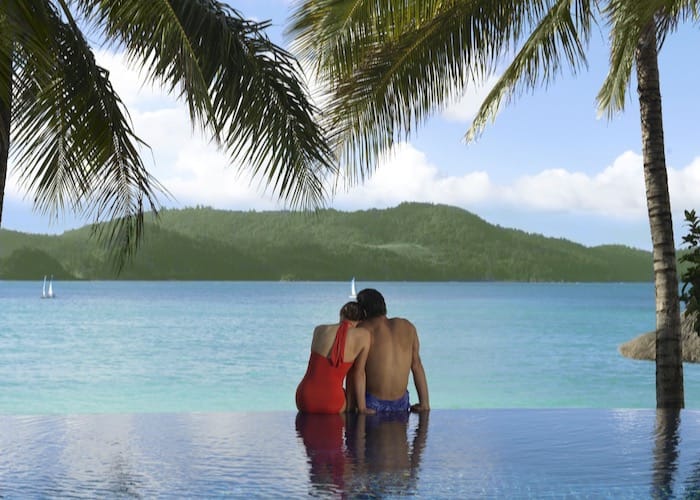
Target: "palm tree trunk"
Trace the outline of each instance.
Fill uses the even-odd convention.
[[[0,65],[3,69],[1,71],[7,71],[8,79],[8,85],[5,87],[0,85],[0,91],[5,95],[0,95],[0,227],[1,227],[4,202],[4,197],[8,166],[9,145],[10,145],[11,96],[12,62],[10,57],[6,58],[0,58]]]
[[[684,408],[684,396],[679,294],[671,210],[665,159],[661,99],[658,66],[657,44],[655,27],[652,22],[641,36],[635,54],[637,72],[642,134],[644,171],[647,204],[652,240],[656,303],[656,392],[657,408]]]

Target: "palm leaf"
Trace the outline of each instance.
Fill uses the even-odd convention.
[[[583,0],[576,1],[572,7],[572,0],[559,0],[547,9],[543,17],[536,22],[529,36],[482,103],[465,137],[466,142],[474,141],[487,123],[495,118],[503,102],[508,102],[516,95],[528,90],[533,90],[552,81],[562,70],[565,62],[573,73],[587,65],[585,50],[594,20],[590,2]]]
[[[16,86],[13,113],[13,152],[23,185],[34,194],[34,203],[38,210],[55,217],[66,208],[82,213],[96,221],[114,219],[110,232],[104,234],[108,245],[115,253],[117,267],[121,267],[137,248],[143,226],[144,202],[153,210],[157,209],[156,192],[164,190],[147,172],[140,158],[138,149],[141,142],[134,134],[123,111],[123,106],[110,84],[107,72],[96,64],[90,48],[74,24],[61,22],[57,12],[47,12],[47,24],[52,34],[45,42],[53,55],[53,63],[46,65],[21,45],[15,54],[16,68],[15,76]]]
[[[335,169],[323,130],[314,119],[315,110],[308,99],[306,89],[301,83],[301,70],[292,56],[269,41],[262,31],[269,25],[245,20],[237,11],[219,2],[199,0],[155,0],[147,2],[111,0],[76,0],[83,13],[98,26],[104,27],[104,35],[126,49],[131,61],[143,66],[153,80],[165,86],[187,102],[193,122],[212,136],[231,156],[232,160],[241,162],[252,169],[253,174],[260,176],[285,200],[298,208],[320,207],[325,199],[323,179]]]
[[[502,81],[503,89],[493,95],[477,117],[476,130],[496,112],[501,99],[519,85],[534,86],[532,74],[545,67],[557,72],[562,58],[575,68],[586,62],[580,32],[587,38],[592,17],[588,1],[518,0],[493,2],[488,0],[401,1],[378,0],[374,1],[306,0],[295,13],[289,32],[296,36],[295,46],[304,59],[317,58],[319,75],[326,85],[330,94],[326,128],[332,131],[332,141],[351,181],[361,180],[374,167],[377,156],[386,151],[400,138],[406,137],[433,112],[455,98],[473,81],[479,81],[494,73],[501,58],[516,47],[524,33],[533,25],[540,29],[525,42],[525,49]]]
[[[47,46],[46,41],[50,38],[51,34],[47,20],[53,11],[51,5],[48,1],[38,1],[29,2],[18,0],[4,0],[0,5],[0,62],[0,98],[4,107],[11,109],[12,93],[12,87],[16,84],[14,80],[13,65],[17,66],[22,64],[20,55],[19,60],[15,60],[18,52],[29,53],[34,61],[38,64],[50,64],[53,59],[51,51]],[[10,123],[0,123],[3,131],[10,131]]]
[[[653,23],[656,25],[657,40],[660,46],[668,34],[676,29],[679,23],[690,20],[697,21],[700,15],[700,1],[652,0],[642,2],[631,2],[624,0],[610,0],[603,11],[609,26],[611,35],[610,52],[610,70],[597,96],[600,112],[610,117],[616,112],[624,109],[638,41],[648,26]]]

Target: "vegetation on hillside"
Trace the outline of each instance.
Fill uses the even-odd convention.
[[[456,281],[478,280],[537,281],[652,281],[651,253],[618,245],[589,248],[573,242],[495,226],[462,209],[441,205],[405,203],[394,208],[349,212],[326,210],[312,213],[223,211],[206,208],[161,211],[158,226],[151,222],[141,250],[120,275],[116,275],[108,254],[89,238],[90,229],[86,227],[56,236],[26,234],[0,230],[0,279],[37,279],[46,274],[78,279],[213,280],[345,280],[355,276],[361,280]],[[46,270],[48,257],[56,262],[56,270]]]

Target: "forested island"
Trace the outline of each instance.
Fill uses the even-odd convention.
[[[651,252],[618,245],[587,247],[564,239],[550,238],[490,224],[470,212],[450,206],[418,203],[404,203],[394,208],[346,212],[329,209],[311,213],[289,212],[226,211],[203,207],[163,210],[158,219],[149,216],[142,245],[133,260],[118,274],[107,251],[91,234],[90,226],[56,235],[42,235],[0,230],[0,280],[36,280],[51,274],[56,279],[99,280],[348,280],[353,276],[362,281],[598,281],[653,281]]]

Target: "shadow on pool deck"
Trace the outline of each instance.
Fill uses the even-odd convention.
[[[10,497],[220,496],[239,497],[393,497],[411,495],[432,498],[493,498],[592,497],[640,498],[700,497],[700,411],[545,409],[541,410],[434,410],[429,414],[405,416],[401,418],[301,415],[289,412],[255,413],[207,413],[29,416],[0,416],[0,495]]]

